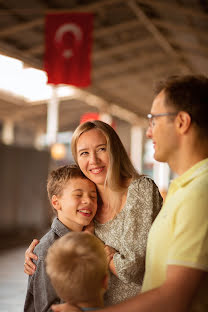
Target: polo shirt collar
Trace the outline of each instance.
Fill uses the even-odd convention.
[[[55,217],[52,223],[51,228],[59,237],[61,237],[68,233],[71,230],[69,229],[56,217]]]
[[[172,184],[179,186],[177,187],[182,187],[189,183],[189,182],[202,174],[207,171],[208,173],[208,158],[205,159],[197,163],[185,172],[185,173],[178,177],[174,180],[173,180]]]

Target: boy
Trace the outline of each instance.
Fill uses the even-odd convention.
[[[57,241],[49,248],[46,260],[46,270],[57,293],[64,301],[77,306],[83,311],[97,310],[104,306],[103,296],[107,288],[108,278],[108,266],[103,243],[93,235],[85,232],[71,232],[66,235]]]
[[[25,312],[33,311],[42,312],[49,311],[52,304],[60,301],[47,276],[45,266],[45,259],[48,249],[54,242],[56,240],[70,231],[81,232],[84,226],[88,225],[95,215],[97,208],[97,194],[95,184],[85,177],[79,168],[75,165],[67,165],[52,171],[48,177],[47,188],[49,200],[57,215],[51,226],[51,230],[43,236],[35,250],[38,259],[35,263],[37,268],[35,272],[28,280],[28,286],[24,309]]]

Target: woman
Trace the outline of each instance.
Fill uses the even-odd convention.
[[[71,146],[73,156],[83,173],[96,184],[100,198],[98,205],[98,211],[95,218],[95,235],[105,243],[106,247],[106,252],[109,262],[109,269],[111,273],[109,287],[105,299],[105,305],[111,305],[120,302],[135,295],[140,291],[143,279],[145,267],[145,257],[147,238],[150,227],[161,207],[162,199],[155,183],[149,178],[138,174],[132,164],[118,136],[112,127],[101,121],[92,121],[79,125],[73,135]],[[30,267],[32,263],[29,258],[34,258],[31,254],[35,244],[33,242],[26,252],[26,256],[25,273],[31,273]]]

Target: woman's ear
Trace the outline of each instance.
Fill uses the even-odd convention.
[[[59,210],[61,209],[61,207],[58,197],[55,195],[53,195],[51,199],[51,203],[54,209]]]
[[[189,129],[190,129],[191,123],[191,117],[187,112],[181,111],[180,111],[177,116],[175,120],[177,129],[180,134],[186,134]]]

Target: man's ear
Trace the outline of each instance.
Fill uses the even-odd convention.
[[[187,112],[181,111],[180,111],[177,116],[175,120],[178,132],[181,134],[186,134],[187,132],[190,128],[191,124],[191,117]]]
[[[56,208],[57,211],[61,209],[61,207],[58,197],[55,195],[53,195],[51,199],[51,203],[55,210]]]

